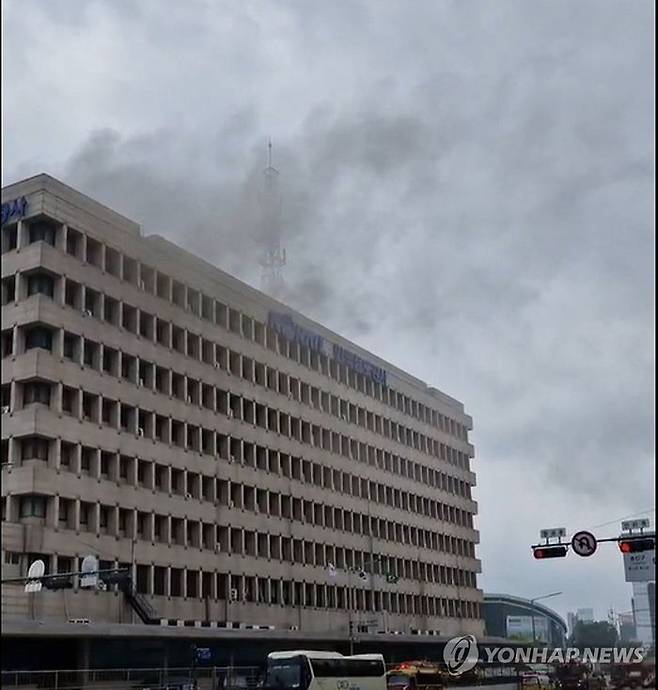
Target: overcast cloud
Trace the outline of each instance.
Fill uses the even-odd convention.
[[[474,418],[483,589],[531,597],[560,589],[565,593],[549,603],[562,613],[577,606],[593,606],[602,618],[609,607],[630,610],[630,586],[624,583],[620,556],[611,545],[594,558],[535,563],[528,548],[542,527],[586,528],[613,521],[595,532],[614,536],[619,518],[653,507],[654,409],[654,195],[654,9],[651,0],[346,1],[230,2],[194,0],[4,0],[3,5],[3,184],[44,170],[142,223],[145,234],[159,233],[258,286],[258,183],[272,136],[275,164],[282,172],[283,241],[288,253],[288,303],[462,401]]]

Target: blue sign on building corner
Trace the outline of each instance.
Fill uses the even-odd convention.
[[[1,204],[1,225],[3,226],[11,220],[21,218],[26,214],[28,204],[26,196],[23,196],[13,200]]]

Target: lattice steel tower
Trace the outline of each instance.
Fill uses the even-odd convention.
[[[269,140],[268,147],[268,166],[263,172],[264,181],[262,199],[262,224],[261,241],[263,251],[259,262],[261,267],[261,290],[273,297],[281,297],[285,284],[283,274],[283,268],[286,264],[286,251],[281,245],[281,202],[279,186],[279,171],[272,166],[272,144]]]

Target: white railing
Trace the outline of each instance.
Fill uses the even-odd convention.
[[[196,685],[197,690],[256,690],[259,680],[259,669],[255,667],[187,667],[183,668],[106,669],[31,671],[2,671],[0,685],[3,689],[18,690],[120,690],[163,690],[167,688],[174,688],[178,690],[186,685],[191,689]]]

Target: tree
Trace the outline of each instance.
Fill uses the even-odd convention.
[[[607,621],[597,621],[591,622],[577,621],[569,642],[570,646],[579,648],[590,647],[615,647],[618,637],[617,629]]]

